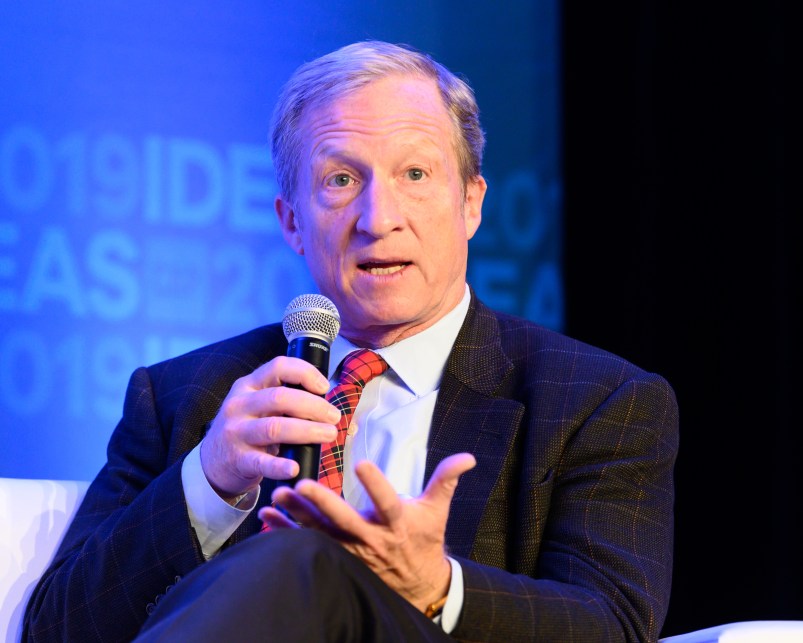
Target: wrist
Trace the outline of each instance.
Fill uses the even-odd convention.
[[[242,509],[246,508],[255,501],[253,499],[259,487],[257,486],[238,495],[228,496],[218,492],[218,494],[226,503],[235,508]]]
[[[445,604],[448,597],[452,574],[451,564],[448,559],[444,557],[440,573],[437,580],[430,585],[430,591],[417,603],[417,607],[429,618],[433,618],[441,612]]]
[[[259,489],[259,484],[255,484],[248,488],[244,489],[231,485],[234,488],[228,488],[220,483],[216,478],[215,470],[209,459],[212,455],[206,452],[213,447],[209,443],[209,439],[205,437],[199,444],[199,456],[202,472],[212,490],[224,501],[231,506],[238,508],[248,504],[247,500]],[[237,486],[241,485],[243,481],[237,480]]]

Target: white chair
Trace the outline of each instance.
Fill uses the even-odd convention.
[[[713,627],[689,633],[661,639],[660,643],[803,643],[803,621],[749,621],[732,623]]]
[[[88,487],[88,482],[0,478],[0,568],[0,639],[6,643],[15,643],[19,640],[23,614],[28,598],[40,576],[50,562],[64,534]]]

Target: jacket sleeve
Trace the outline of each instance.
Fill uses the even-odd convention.
[[[535,485],[546,499],[538,509],[546,513],[540,547],[533,570],[517,574],[462,558],[465,596],[460,620],[452,635],[460,640],[513,642],[518,641],[656,641],[666,615],[671,581],[673,537],[673,468],[678,446],[677,406],[672,390],[661,377],[643,374],[624,381],[598,406],[580,414],[575,427],[557,451],[547,477],[531,487],[521,484],[525,499]]]
[[[132,375],[126,395],[123,417],[114,432],[109,444],[106,464],[92,484],[53,561],[33,592],[24,619],[23,640],[48,641],[125,641],[133,639],[147,617],[152,604],[184,575],[202,563],[203,559],[187,514],[181,480],[182,457],[170,457],[172,436],[161,425],[148,371],[142,367]]]

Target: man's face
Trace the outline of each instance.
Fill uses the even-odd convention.
[[[334,302],[341,314],[343,336],[373,347],[387,345],[426,329],[451,310],[464,295],[468,242],[479,225],[486,184],[481,177],[469,181],[464,193],[455,151],[453,126],[434,81],[416,76],[399,75],[382,78],[333,103],[308,111],[301,123],[307,141],[302,154],[295,207],[280,195],[275,204],[287,242],[303,256],[320,291]]]

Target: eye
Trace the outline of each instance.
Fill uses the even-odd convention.
[[[407,177],[413,181],[420,181],[425,178],[425,174],[423,170],[419,168],[412,168],[407,171]]]
[[[327,180],[327,185],[335,187],[347,187],[352,184],[353,184],[354,180],[352,177],[344,173],[340,173],[333,176]]]

